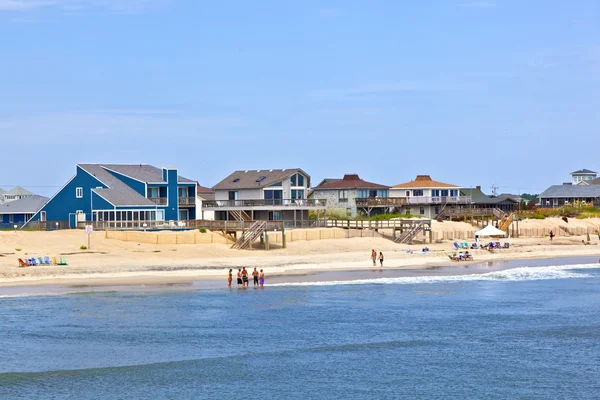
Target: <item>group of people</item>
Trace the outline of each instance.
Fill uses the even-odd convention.
[[[383,267],[384,257],[383,253],[381,252],[379,252],[379,257],[375,249],[372,249],[371,258],[373,263],[373,267],[377,265],[377,258],[379,258],[380,265],[381,269]]]
[[[244,266],[244,268],[238,269],[237,276],[237,283],[238,287],[249,287],[249,276],[248,272]],[[264,285],[264,273],[262,269],[259,272],[256,267],[255,267],[252,273],[254,286],[258,286],[263,287]],[[232,287],[233,275],[232,269],[230,269],[228,279],[228,287]]]

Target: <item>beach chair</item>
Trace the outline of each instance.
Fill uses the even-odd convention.
[[[19,267],[27,267],[31,265],[20,258],[18,259],[19,265]]]
[[[38,257],[39,266],[40,265],[44,265],[44,261],[43,261],[42,257]]]
[[[35,258],[33,257],[29,259],[28,260],[30,265],[32,266],[36,266],[37,264],[37,262]]]
[[[469,247],[469,246],[468,242],[464,242],[461,244],[463,249],[468,249]]]
[[[58,265],[58,263],[56,257],[53,257],[52,260],[54,265]]]
[[[50,260],[48,256],[45,256],[44,259],[44,264],[47,265],[51,265],[51,264]]]
[[[60,260],[59,265],[64,266],[68,265],[66,259],[67,258],[61,257]]]
[[[459,250],[460,248],[459,244],[456,242],[453,243],[456,249]]]

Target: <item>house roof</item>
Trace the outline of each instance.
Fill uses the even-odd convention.
[[[5,191],[7,190],[5,190],[1,188],[0,189],[0,195],[2,195],[8,192]]]
[[[587,181],[583,181],[585,182],[589,185],[600,185],[600,178],[598,178],[591,180]]]
[[[0,214],[35,214],[45,205],[49,198],[43,196],[35,195],[31,195],[11,202],[0,205]]]
[[[210,188],[204,187],[197,183],[197,196],[205,200],[215,200],[215,192],[214,190]]]
[[[416,180],[396,185],[392,187],[393,189],[410,188],[459,188],[459,186],[432,180],[429,175],[417,175]]]
[[[598,173],[587,169],[580,169],[582,170],[575,171],[571,173],[571,175],[580,174],[596,174]]]
[[[6,194],[10,195],[29,196],[33,195],[33,193],[19,186],[16,186],[16,187],[7,192]]]
[[[593,198],[600,197],[600,185],[593,184],[595,185],[554,185],[550,187],[540,194],[539,198]]]
[[[475,204],[497,204],[505,202],[519,203],[512,195],[508,194],[503,194],[496,197],[489,196],[484,193],[479,189],[475,188],[464,188],[460,190],[461,195],[466,196],[471,196],[471,201]]]
[[[333,180],[333,179],[313,189],[316,190],[341,189],[388,189],[389,186],[368,182],[362,179],[356,174],[345,174],[343,179]]]
[[[313,190],[322,186],[326,184],[337,182],[341,181],[343,179],[339,178],[324,178],[319,184],[313,188]]]
[[[121,174],[143,182],[160,183],[167,183],[163,180],[162,173],[162,169],[151,165],[143,164],[98,164],[103,167]],[[178,175],[178,182],[188,182],[193,183],[194,181]]]
[[[310,176],[302,170],[298,168],[293,169],[284,169],[235,171],[212,188],[216,190],[257,189],[267,187],[278,182],[288,179],[293,175],[297,173],[302,173],[307,179],[306,186],[310,186]]]
[[[97,194],[115,206],[155,206],[156,204],[147,198],[143,196],[127,185],[105,169],[100,164],[78,164],[78,166],[96,178],[109,188],[97,189],[93,189]]]

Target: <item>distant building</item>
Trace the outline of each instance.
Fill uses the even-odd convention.
[[[564,185],[553,185],[540,194],[540,205],[544,208],[555,208],[573,205],[573,204],[590,205],[600,205],[600,185],[596,184],[588,184]]]
[[[122,228],[140,227],[144,222],[188,220],[196,219],[196,182],[178,175],[176,168],[158,168],[150,165],[136,164],[77,164],[75,175],[29,220],[44,223],[48,221],[69,221],[69,226],[74,227],[81,223],[90,221]]]
[[[198,184],[196,189],[197,193],[197,197],[196,208],[198,211],[195,219],[210,220],[214,220],[215,211],[207,211],[203,210],[203,203],[206,201],[215,201],[215,192],[213,189],[204,187]]]
[[[10,201],[0,205],[0,226],[6,227],[11,228],[15,225],[21,226],[28,222],[46,203],[50,199],[46,197],[35,195],[30,195],[19,199]]]
[[[368,215],[372,215],[380,213],[386,212],[387,207],[370,207],[366,204],[368,199],[386,198],[389,197],[389,186],[365,181],[355,174],[347,174],[341,179],[325,179],[317,186],[313,188],[309,198],[327,202],[327,208],[342,211],[353,217],[357,215],[359,210]]]
[[[0,188],[0,204],[6,203],[22,199],[33,195],[33,193],[19,186],[18,186],[8,191],[8,192]]]
[[[592,171],[587,169],[580,169],[582,170],[575,171],[570,174],[571,176],[571,182],[573,185],[584,184],[597,178],[597,172]]]
[[[202,212],[213,211],[215,220],[231,220],[246,221],[253,220],[286,221],[295,225],[309,221],[309,210],[324,210],[326,202],[306,199],[310,185],[310,176],[300,168],[295,169],[245,170],[235,171],[213,187],[215,194],[215,201],[204,201],[202,205]]]

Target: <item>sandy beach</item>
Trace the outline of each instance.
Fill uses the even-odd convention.
[[[80,250],[81,245],[87,244],[87,237],[82,230],[65,230],[52,232],[8,231],[0,232],[0,286],[63,285],[103,285],[175,283],[202,280],[227,280],[227,269],[244,266],[248,268],[263,268],[268,276],[290,275],[329,271],[356,271],[372,269],[370,254],[372,248],[385,254],[384,269],[422,269],[434,266],[446,266],[458,264],[449,260],[447,254],[454,249],[452,241],[423,245],[411,245],[397,244],[387,239],[378,237],[303,241],[292,241],[285,250],[279,246],[269,251],[261,250],[232,250],[229,245],[217,243],[207,244],[153,244],[129,242],[105,238],[104,232],[93,232],[90,250]],[[600,257],[600,247],[597,236],[593,234],[590,246],[581,244],[587,236],[558,236],[551,242],[547,237],[537,238],[509,238],[510,248],[491,253],[483,250],[472,251],[475,262],[526,259],[540,259],[570,257]],[[34,256],[65,257],[69,266],[39,266],[19,268],[17,260]],[[453,222],[444,224],[444,228],[475,230],[469,224]],[[425,245],[432,251],[426,254],[419,254]],[[555,221],[538,221],[549,226]],[[596,221],[583,221],[592,226]]]

